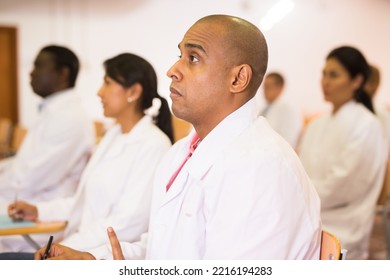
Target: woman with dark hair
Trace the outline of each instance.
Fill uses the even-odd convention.
[[[331,63],[336,61],[343,66],[348,73],[351,79],[355,81],[355,87],[353,91],[353,98],[356,102],[361,103],[369,110],[375,114],[371,98],[365,90],[364,86],[370,74],[370,67],[362,53],[358,49],[351,47],[345,46],[334,49],[330,52],[327,57],[327,62]],[[343,99],[341,102],[335,102],[329,101],[333,103],[334,109],[335,111],[347,100]],[[344,97],[347,98],[350,96],[346,95]],[[343,96],[338,97],[343,98]],[[325,95],[325,99],[327,100]]]
[[[102,139],[84,171],[76,194],[68,199],[59,199],[34,205],[19,200],[16,204],[10,204],[8,208],[9,215],[14,219],[49,221],[67,220],[68,224],[62,239],[56,241],[83,251],[90,250],[107,242],[106,227],[114,226],[121,238],[130,242],[138,240],[141,234],[147,231],[151,199],[153,177],[159,161],[172,144],[172,126],[170,120],[170,113],[166,100],[157,94],[157,79],[153,67],[145,60],[138,56],[126,53],[119,55],[104,62],[105,72],[104,80],[98,94],[101,99],[105,116],[115,119],[117,124],[108,131]],[[10,253],[0,255],[0,259],[33,259],[33,254],[20,254]],[[47,240],[47,235],[41,242],[42,247]]]
[[[127,98],[128,103],[134,103],[136,113],[140,116],[142,116],[149,113],[158,127],[167,135],[173,144],[173,132],[171,114],[167,100],[159,95],[157,91],[157,76],[152,66],[147,61],[140,57],[129,53],[124,53],[105,61],[104,64],[106,72],[106,77],[122,86],[125,89],[130,89],[136,85],[141,86],[142,88],[142,95],[137,102],[138,96],[137,92],[136,94],[131,93]]]
[[[377,118],[374,114],[371,99],[363,89],[366,80],[369,74],[369,66],[362,53],[354,47],[344,46],[331,51],[326,59],[321,82],[325,100],[331,103],[332,111],[309,124],[303,136],[300,146],[299,153],[301,160],[321,199],[321,216],[324,229],[330,231],[340,239],[342,247],[348,250],[347,259],[367,259],[369,250],[369,239],[373,224],[376,204],[381,188],[384,176],[387,151],[381,126]]]

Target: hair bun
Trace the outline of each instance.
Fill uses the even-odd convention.
[[[144,111],[145,114],[153,118],[153,119],[157,117],[159,113],[161,106],[162,103],[160,99],[156,97],[152,99],[152,106]]]

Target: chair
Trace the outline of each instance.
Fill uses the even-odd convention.
[[[0,146],[0,159],[2,159],[13,156],[15,155],[22,143],[25,136],[27,132],[27,129],[26,129],[20,125],[16,125],[13,130],[11,141],[9,145],[4,145]]]
[[[12,123],[10,119],[6,118],[0,118],[0,146],[9,146],[11,138],[12,130]]]
[[[347,252],[347,250],[343,249],[342,251],[341,246],[339,240],[332,234],[330,232],[323,230],[322,233],[321,239],[320,256],[320,260],[344,260],[346,256]]]
[[[13,132],[11,144],[10,146],[12,150],[16,152],[20,147],[27,132],[27,129],[22,126],[18,124],[14,127]]]
[[[106,131],[106,129],[104,123],[101,121],[96,120],[94,121],[95,137],[95,143],[98,144],[103,137]]]

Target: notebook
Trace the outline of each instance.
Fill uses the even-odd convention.
[[[16,228],[33,227],[36,225],[34,222],[30,221],[14,221],[7,215],[0,215],[0,229]]]

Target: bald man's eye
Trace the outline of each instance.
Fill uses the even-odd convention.
[[[199,60],[196,56],[192,55],[190,55],[189,58],[190,58],[190,62],[198,62]]]

